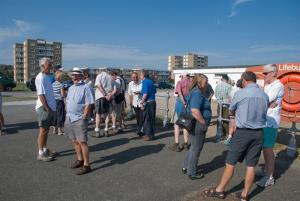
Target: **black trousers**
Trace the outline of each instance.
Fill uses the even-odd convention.
[[[141,108],[139,107],[133,107],[133,108],[135,112],[137,124],[137,132],[141,132],[142,130],[143,117]]]
[[[142,122],[143,127],[143,131],[144,135],[153,136],[154,136],[155,126],[156,108],[156,102],[154,101],[151,101],[147,102],[143,111],[143,124]]]
[[[66,113],[65,111],[65,107],[64,100],[56,100],[56,114],[54,120],[54,126],[57,127],[64,127],[65,117]]]

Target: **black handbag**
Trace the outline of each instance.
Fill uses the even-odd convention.
[[[181,128],[183,128],[187,130],[190,134],[192,134],[195,127],[196,121],[194,117],[186,111],[182,113],[181,113],[178,118],[176,122],[174,123],[176,124]]]
[[[181,128],[183,128],[187,130],[190,134],[192,134],[194,130],[196,122],[196,120],[192,115],[187,112],[188,109],[187,109],[189,105],[190,97],[190,95],[187,101],[187,106],[184,112],[181,113],[178,118],[176,122],[174,123],[176,124]]]

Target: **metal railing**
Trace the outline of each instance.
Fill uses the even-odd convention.
[[[224,135],[223,128],[223,122],[230,122],[230,119],[228,118],[224,118],[223,115],[223,110],[224,112],[223,108],[229,108],[230,104],[228,103],[220,102],[218,101],[219,114],[217,119],[217,123],[216,136],[217,140],[219,140],[223,139]]]
[[[163,127],[166,127],[169,122],[169,105],[170,95],[168,90],[166,93],[166,95],[156,95],[156,98],[160,98],[163,99],[164,103],[162,106],[163,107],[159,107],[158,105],[158,109],[162,111],[163,111]]]

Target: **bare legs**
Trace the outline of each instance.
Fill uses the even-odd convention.
[[[225,188],[231,179],[234,173],[235,167],[235,166],[228,164],[226,164],[225,171],[224,169],[223,175],[219,184],[216,189],[217,192],[224,192]],[[255,167],[247,167],[246,170],[245,181],[244,188],[242,192],[242,196],[247,197],[251,188],[252,187],[255,176]]]
[[[89,151],[88,147],[87,142],[80,142],[76,140],[74,140],[73,143],[77,156],[77,160],[82,161],[84,161],[84,166],[88,166],[90,165],[89,160]]]

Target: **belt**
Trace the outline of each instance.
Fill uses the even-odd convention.
[[[264,128],[250,129],[252,128],[239,128],[237,127],[238,130],[249,130],[256,131],[260,131]]]

